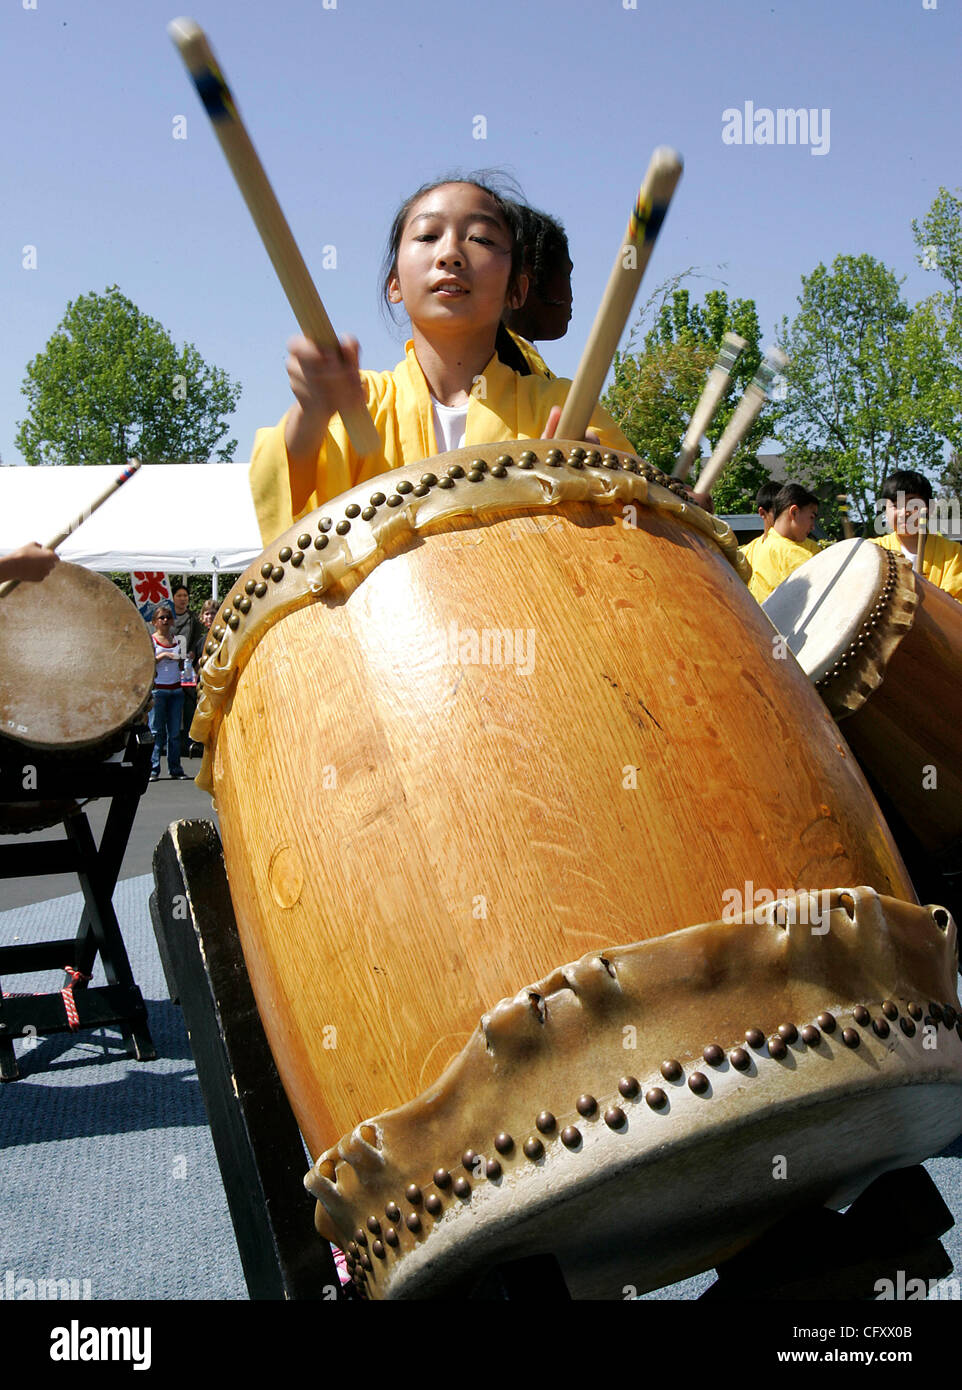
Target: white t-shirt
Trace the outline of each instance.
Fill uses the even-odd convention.
[[[441,405],[433,396],[431,397],[435,432],[439,452],[447,452],[464,447],[466,420],[468,405],[452,407]]]

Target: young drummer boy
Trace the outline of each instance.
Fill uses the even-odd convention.
[[[901,553],[914,567],[920,543],[920,513],[923,507],[929,508],[932,498],[932,489],[928,479],[916,471],[900,469],[889,475],[882,484],[881,497],[884,502],[888,534],[873,539],[884,548]],[[926,531],[921,570],[924,577],[962,602],[962,546],[934,531]]]
[[[809,538],[818,513],[818,500],[815,494],[796,483],[788,483],[780,489],[775,502],[773,524],[766,538],[755,551],[749,588],[758,602],[762,603],[785,578],[817,552],[818,544]]]
[[[757,550],[768,536],[774,521],[775,502],[782,485],[769,479],[759,490],[756,497],[756,510],[763,523],[763,530],[761,535],[756,537],[739,548],[750,564],[754,564],[753,556]]]

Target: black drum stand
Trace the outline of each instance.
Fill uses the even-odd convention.
[[[76,936],[55,941],[0,946],[0,977],[54,969],[66,971],[62,990],[45,994],[0,993],[0,1080],[11,1081],[20,1077],[12,1039],[118,1026],[133,1057],[142,1062],[156,1057],[143,998],[135,982],[112,901],[139,801],[148,784],[153,739],[145,724],[129,728],[123,751],[96,762],[77,757],[39,759],[31,765],[29,750],[21,750],[20,766],[9,758],[0,758],[0,814],[6,809],[13,820],[39,816],[44,824],[61,823],[66,834],[59,840],[37,840],[21,834],[14,842],[0,845],[0,879],[75,872],[79,880],[85,903]],[[95,842],[85,811],[76,803],[109,796],[111,802],[99,847]],[[98,954],[108,982],[105,986],[88,987]],[[34,776],[24,776],[24,763],[34,768]],[[53,808],[43,817],[44,803]]]

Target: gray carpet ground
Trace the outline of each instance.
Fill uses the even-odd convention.
[[[0,1087],[0,1140],[3,1180],[0,1201],[0,1297],[6,1279],[79,1280],[79,1293],[94,1299],[245,1299],[247,1294],[181,1010],[170,1002],[149,918],[150,874],[119,882],[113,901],[136,979],[146,1001],[158,1059],[144,1064],[128,1058],[118,1034],[110,1030],[40,1039],[33,1048],[17,1043],[23,1079]],[[75,933],[83,902],[77,893],[0,912],[0,944],[48,940]],[[955,1279],[962,1279],[962,1144],[958,1140],[944,1155],[926,1164],[958,1223],[942,1240],[955,1267]],[[693,1299],[714,1281],[711,1273],[647,1296],[652,1299]],[[6,991],[59,989],[60,973],[4,979]],[[958,1283],[948,1280],[933,1295],[958,1296]]]

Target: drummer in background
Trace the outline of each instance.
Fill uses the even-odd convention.
[[[153,616],[154,630],[152,634],[155,658],[155,673],[152,707],[150,713],[150,725],[154,738],[150,778],[151,782],[159,780],[161,756],[166,753],[170,777],[174,780],[184,779],[186,775],[181,765],[180,744],[183,695],[181,676],[184,661],[180,654],[180,642],[173,637],[174,614],[165,602],[155,606]]]
[[[756,510],[762,521],[763,533],[739,548],[744,557],[752,564],[754,554],[768,536],[775,519],[775,503],[782,484],[769,480],[759,490],[756,497]]]
[[[523,373],[510,363],[519,350],[501,321],[504,310],[522,306],[528,288],[523,269],[523,230],[513,205],[486,184],[473,180],[446,180],[418,190],[400,208],[390,232],[383,289],[389,306],[403,305],[412,326],[405,359],[390,373],[359,372],[357,340],[342,339],[342,355],[299,337],[291,340],[287,372],[296,401],[277,426],[256,433],[249,479],[264,545],[321,503],[378,474],[463,446],[543,437],[554,428],[571,383]],[[383,444],[382,453],[361,458],[354,450],[340,416],[341,409],[358,403],[368,409]],[[590,422],[599,444],[632,453],[630,444],[604,410],[597,408]]]
[[[819,550],[818,544],[809,538],[818,514],[818,496],[796,483],[787,483],[778,492],[774,507],[774,520],[768,535],[756,551],[749,587],[757,602],[762,603],[781,582]]]
[[[0,582],[14,581],[23,582],[38,582],[44,580],[61,558],[55,552],[35,543],[30,543],[0,559]]]
[[[515,204],[521,223],[524,248],[523,270],[529,281],[525,302],[520,307],[506,309],[502,320],[519,348],[527,367],[549,379],[555,378],[532,343],[545,340],[554,341],[564,337],[571,319],[573,300],[571,281],[573,269],[567,238],[562,224],[548,214],[519,204]]]
[[[896,470],[884,480],[880,494],[885,503],[885,514],[889,535],[872,538],[882,547],[902,554],[914,566],[919,544],[919,514],[923,506],[928,509],[932,499],[932,486],[925,476],[913,470]],[[922,576],[962,602],[962,546],[933,531],[926,533],[922,562]]]

